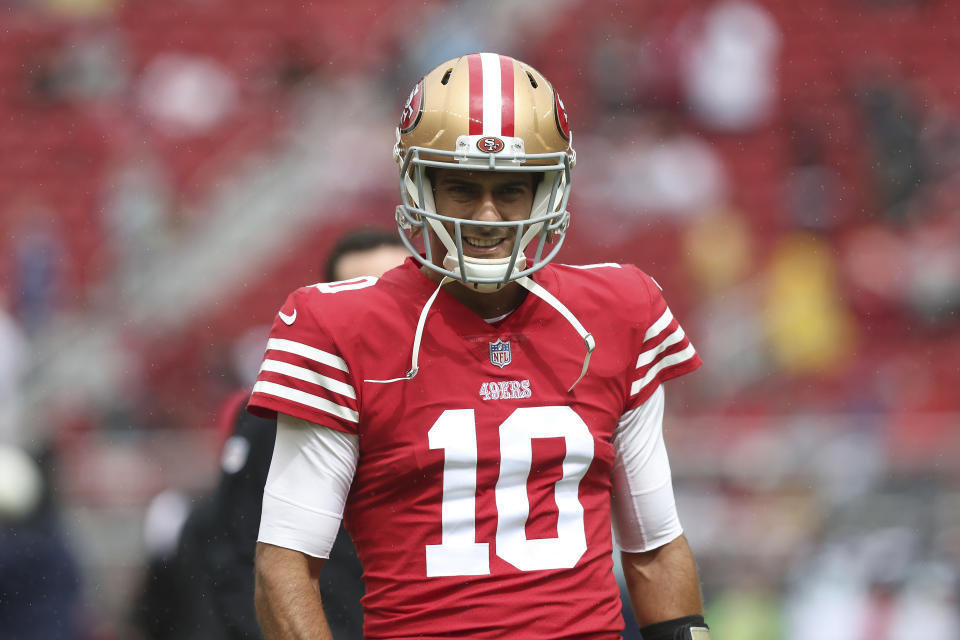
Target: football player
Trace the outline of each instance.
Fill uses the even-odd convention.
[[[412,256],[385,275],[312,285],[293,292],[278,313],[248,409],[278,419],[276,444],[265,490],[256,564],[258,616],[267,638],[330,638],[315,580],[343,518],[363,565],[366,594],[363,600],[366,638],[619,638],[623,625],[618,588],[612,569],[612,521],[635,614],[646,640],[707,639],[696,567],[678,519],[661,427],[664,407],[663,382],[696,369],[701,362],[652,278],[631,265],[605,264],[570,266],[553,263],[571,218],[567,208],[575,156],[564,106],[551,84],[531,66],[506,56],[481,52],[442,63],[416,83],[401,114],[394,154],[400,166],[402,203],[395,214],[400,234]]]

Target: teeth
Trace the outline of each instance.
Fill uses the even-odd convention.
[[[480,248],[485,248],[494,246],[500,243],[502,239],[490,239],[470,238],[466,238],[466,242],[471,245]]]

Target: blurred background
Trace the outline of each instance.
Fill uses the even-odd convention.
[[[168,552],[193,498],[209,490],[219,471],[221,407],[257,373],[268,324],[290,289],[317,281],[333,239],[359,224],[390,228],[400,189],[391,155],[395,123],[411,86],[430,67],[462,53],[493,50],[525,60],[550,78],[567,105],[578,155],[564,263],[633,262],[656,278],[706,363],[698,373],[670,386],[666,427],[682,519],[701,566],[710,623],[718,640],[960,638],[960,62],[960,5],[952,0],[555,0],[303,2],[299,0],[1,0],[0,10],[0,418],[0,519],[18,524],[31,519],[46,542],[18,551],[26,535],[0,536],[0,563],[27,557],[45,595],[32,603],[34,613],[53,612],[65,639],[140,638],[132,613],[149,559]],[[40,463],[36,471],[16,455],[24,450]]]

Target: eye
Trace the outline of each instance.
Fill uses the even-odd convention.
[[[523,196],[527,193],[527,189],[525,186],[517,184],[518,185],[506,185],[500,188],[499,190],[501,197],[505,197],[514,198]]]
[[[442,190],[451,197],[458,201],[466,201],[476,196],[476,188],[469,184],[461,182],[449,182],[441,186]]]

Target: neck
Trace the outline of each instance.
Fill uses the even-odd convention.
[[[528,292],[516,282],[512,282],[493,292],[481,292],[474,289],[469,285],[459,281],[452,281],[444,287],[446,291],[465,306],[480,317],[485,319],[498,317],[506,314],[517,308],[523,302]],[[430,269],[422,266],[421,270],[429,277],[436,282],[440,281],[443,277]]]

